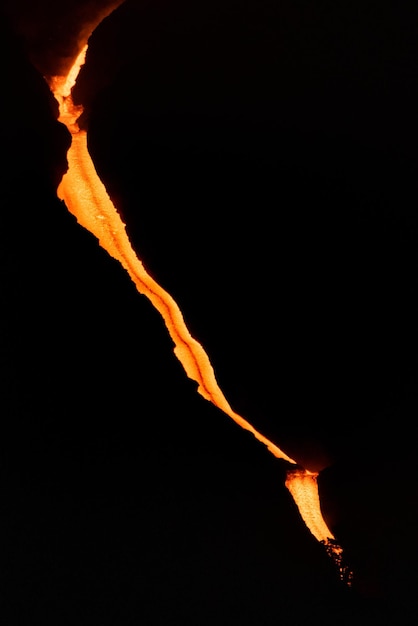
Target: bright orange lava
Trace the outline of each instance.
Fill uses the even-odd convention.
[[[87,133],[78,127],[77,118],[82,110],[73,105],[70,92],[80,68],[84,61],[87,45],[79,54],[68,78],[56,78],[51,83],[53,91],[60,105],[60,115],[59,120],[65,124],[72,134],[72,143],[67,155],[68,169],[58,188],[58,195],[80,224],[97,237],[101,246],[126,269],[139,292],[147,297],[162,316],[169,333],[175,345],[174,352],[186,371],[187,376],[198,383],[198,390],[201,395],[222,410],[244,429],[249,431],[277,457],[293,464],[296,463],[276,445],[260,433],[246,420],[232,409],[218,385],[208,357],[201,345],[190,335],[178,306],[171,296],[148,274],[132,247],[126,232],[125,226],[118,213],[96,171],[87,148]]]
[[[103,184],[97,174],[87,148],[87,133],[79,129],[77,119],[83,110],[73,105],[71,93],[87,50],[87,43],[78,56],[67,76],[55,77],[50,80],[50,86],[59,104],[60,115],[59,120],[67,126],[72,136],[72,144],[68,152],[68,170],[58,188],[57,194],[80,224],[97,237],[101,246],[125,268],[139,292],[147,297],[162,316],[174,345],[174,351],[189,378],[197,382],[199,393],[233,419],[239,426],[248,431],[276,457],[295,465],[295,461],[272,442],[260,433],[246,420],[232,409],[218,385],[208,356],[200,344],[190,335],[178,306],[171,296],[149,275],[130,244],[125,227]],[[317,540],[325,544],[328,552],[336,562],[341,572],[341,550],[324,520],[321,512],[316,475],[306,470],[290,470],[285,484],[291,493],[305,523]]]
[[[309,472],[305,470],[295,470],[288,472],[285,485],[291,493],[300,511],[302,518],[317,540],[325,542],[334,538],[321,515],[320,513],[320,503],[317,482],[317,474]]]

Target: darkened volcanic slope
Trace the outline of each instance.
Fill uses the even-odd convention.
[[[405,41],[405,59],[392,64],[391,85],[385,99],[378,87],[387,82],[364,61],[364,77],[360,82],[354,55],[361,59],[370,48],[347,25],[345,43],[352,46],[337,82],[329,56],[330,38],[338,49],[338,31],[330,29],[345,21],[286,11],[280,60],[280,94],[267,67],[259,75],[267,44],[275,49],[277,20],[261,18],[242,73],[235,72],[249,38],[241,24],[227,16],[215,19],[219,7],[191,16],[180,1],[176,8],[155,2],[142,12],[129,2],[95,32],[83,78],[96,85],[90,95],[81,82],[79,93],[90,103],[90,145],[100,170],[128,221],[129,232],[150,269],[183,306],[191,330],[207,346],[220,382],[233,407],[285,444],[312,459],[320,446],[335,463],[321,474],[329,522],[355,563],[357,579],[351,594],[339,584],[331,563],[302,524],[284,484],[285,467],[196,393],[172,353],[172,345],[155,310],[137,294],[123,271],[77,225],[54,195],[69,138],[55,118],[42,78],[27,63],[12,37],[1,37],[9,70],[4,78],[2,146],[8,157],[3,172],[2,608],[10,625],[36,620],[44,623],[251,624],[255,626],[275,620],[288,625],[311,619],[323,623],[394,623],[389,608],[412,613],[416,554],[415,426],[408,426],[406,417],[415,416],[415,339],[416,256],[413,83],[407,71],[414,59]],[[270,102],[280,105],[279,121],[260,105]],[[92,79],[100,69],[109,82],[103,89]],[[107,50],[117,61],[106,73]]]

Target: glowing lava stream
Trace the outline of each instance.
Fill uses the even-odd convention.
[[[67,126],[72,136],[72,143],[67,155],[68,169],[58,188],[57,193],[80,224],[97,237],[101,246],[125,268],[139,292],[147,297],[162,316],[174,345],[174,353],[183,366],[187,376],[198,383],[198,390],[201,395],[220,409],[244,429],[252,433],[275,457],[296,465],[295,461],[287,455],[276,445],[260,433],[246,420],[232,409],[218,386],[210,360],[201,345],[190,335],[178,306],[171,296],[148,274],[132,247],[126,232],[125,226],[97,174],[87,148],[87,133],[78,127],[77,120],[82,111],[82,107],[75,107],[70,94],[81,66],[84,62],[87,46],[85,45],[73,65],[67,76],[53,77],[49,82],[51,89],[59,104],[60,115],[59,120]],[[303,469],[290,470],[285,484],[293,498],[305,523],[317,540],[325,544],[327,551],[337,564],[342,576],[341,550],[323,519],[320,505],[316,474]]]
[[[78,70],[84,62],[87,45],[79,54],[71,71],[66,79],[55,78],[51,82],[53,92],[60,105],[60,121],[64,123],[72,134],[72,143],[67,155],[68,169],[59,186],[57,193],[80,224],[97,237],[101,246],[124,267],[135,284],[138,291],[149,299],[162,316],[175,346],[174,352],[186,371],[187,376],[198,383],[198,390],[201,395],[222,410],[243,428],[249,431],[277,457],[293,464],[297,463],[255,429],[249,422],[233,411],[216,382],[214,372],[207,355],[200,344],[190,335],[178,306],[171,296],[148,274],[131,246],[125,227],[103,184],[97,174],[87,148],[87,133],[78,127],[77,119],[82,109],[73,105],[70,92],[78,74]]]

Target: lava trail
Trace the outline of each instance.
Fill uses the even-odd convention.
[[[86,43],[66,76],[52,77],[48,83],[59,105],[59,120],[66,125],[72,135],[72,143],[67,155],[68,169],[58,188],[57,193],[80,224],[96,236],[101,246],[125,268],[134,283],[138,292],[146,296],[161,315],[174,344],[174,351],[189,378],[197,382],[199,393],[207,400],[211,402],[243,428],[248,431],[276,457],[296,466],[296,462],[271,441],[259,432],[245,419],[231,408],[217,383],[212,365],[204,349],[190,334],[178,306],[171,296],[149,275],[132,247],[121,219],[96,171],[87,147],[87,133],[79,128],[77,121],[82,112],[82,107],[73,106],[71,92],[84,61],[87,49]],[[305,523],[316,539],[325,545],[328,553],[336,563],[343,578],[341,559],[342,551],[322,517],[316,475],[304,469],[295,469],[288,472],[286,484]]]

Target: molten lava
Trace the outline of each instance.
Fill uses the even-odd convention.
[[[58,195],[80,224],[97,237],[101,246],[124,267],[135,284],[138,291],[149,299],[162,316],[169,333],[175,345],[174,352],[184,368],[187,376],[198,383],[198,390],[201,395],[223,411],[244,429],[249,431],[277,457],[293,464],[296,462],[260,433],[244,418],[232,410],[216,381],[213,369],[206,353],[200,344],[190,335],[178,306],[171,296],[148,274],[132,247],[126,232],[125,226],[118,213],[96,171],[87,148],[87,132],[78,128],[77,119],[83,110],[72,103],[71,89],[74,84],[80,68],[84,62],[87,44],[79,54],[70,72],[67,77],[56,77],[51,80],[51,87],[59,105],[60,114],[59,120],[67,126],[72,136],[72,143],[67,155],[68,169],[58,188]]]
[[[352,576],[351,572],[348,568],[344,566],[342,559],[342,549],[336,541],[325,522],[322,515],[317,482],[318,473],[313,473],[303,469],[293,469],[288,471],[285,485],[289,490],[298,508],[302,518],[308,528],[317,540],[325,546],[328,554],[332,557],[338,568],[342,579],[350,586]]]
[[[231,408],[218,385],[208,356],[201,345],[190,335],[178,306],[171,296],[149,275],[131,245],[124,224],[97,174],[87,148],[87,133],[79,128],[77,120],[83,108],[74,106],[70,93],[86,56],[87,43],[81,50],[67,76],[53,77],[49,82],[51,89],[59,104],[59,120],[66,125],[72,136],[72,143],[67,155],[68,169],[58,188],[57,193],[80,224],[97,237],[100,245],[125,268],[139,292],[147,297],[162,316],[174,345],[174,351],[189,378],[197,382],[199,393],[207,400],[211,402],[267,447],[274,456],[295,466],[296,462],[272,442],[260,433],[245,419]],[[317,540],[325,544],[327,551],[337,564],[341,573],[341,550],[322,517],[316,475],[306,470],[290,470],[285,484],[291,493],[305,523]]]

